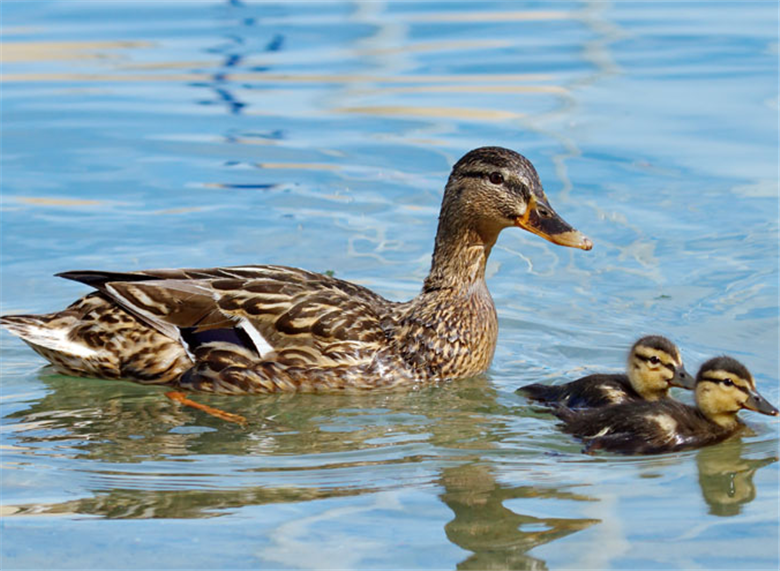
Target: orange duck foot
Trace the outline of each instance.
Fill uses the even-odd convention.
[[[189,399],[184,393],[177,391],[170,391],[165,393],[166,397],[183,405],[197,409],[217,418],[244,426],[248,424],[247,419],[240,415],[227,412],[220,409],[199,403]]]

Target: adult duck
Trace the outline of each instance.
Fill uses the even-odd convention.
[[[454,166],[444,191],[430,272],[419,295],[406,303],[390,301],[363,287],[336,278],[296,268],[263,265],[204,269],[170,269],[128,272],[74,271],[57,275],[93,286],[97,291],[78,300],[62,311],[45,315],[8,315],[0,318],[2,325],[25,341],[62,374],[127,379],[143,383],[171,384],[187,390],[231,394],[382,388],[470,376],[486,371],[493,357],[498,327],[495,308],[485,282],[485,265],[501,230],[515,225],[557,244],[589,250],[593,243],[559,217],[551,207],[532,162],[516,152],[500,147],[483,147],[467,153]]]

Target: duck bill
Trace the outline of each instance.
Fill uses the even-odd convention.
[[[675,369],[674,375],[670,382],[671,385],[674,386],[692,390],[695,388],[696,381],[694,377],[687,372],[683,366],[680,366]]]
[[[780,411],[766,400],[756,391],[750,391],[748,398],[743,405],[745,408],[764,414],[772,416],[776,416],[780,415]]]
[[[541,204],[533,195],[524,215],[515,219],[515,225],[558,245],[586,250],[592,249],[593,245],[590,239],[580,232],[572,227],[565,221],[547,204]],[[540,210],[546,213],[545,217],[540,214]]]

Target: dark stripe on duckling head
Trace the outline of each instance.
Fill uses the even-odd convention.
[[[679,351],[676,345],[668,339],[662,336],[656,335],[649,335],[641,338],[635,342],[631,349],[631,352],[635,352],[638,347],[646,347],[650,349],[662,350],[675,360],[680,361],[680,356]]]
[[[728,376],[720,377],[715,377],[708,375],[702,377],[696,382],[709,382],[717,384],[721,384],[728,387],[732,386],[744,393],[749,395],[752,391],[747,387],[745,387],[734,381],[734,379]]]
[[[737,360],[727,356],[718,356],[707,361],[701,366],[697,376],[697,382],[707,381],[719,383],[725,383],[727,379],[733,381],[732,376],[744,380],[749,386],[749,388],[754,388],[755,384],[751,374],[747,368]]]
[[[674,372],[676,368],[673,364],[665,363],[659,359],[656,355],[648,356],[636,353],[634,353],[633,356],[638,359],[645,362],[649,362],[653,364],[659,364],[671,371]]]

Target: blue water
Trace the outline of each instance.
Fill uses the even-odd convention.
[[[253,419],[248,427],[232,425],[168,401],[158,387],[57,376],[17,338],[1,333],[1,568],[404,568],[415,569],[714,568],[775,569],[779,566],[778,420],[744,412],[755,434],[699,451],[653,457],[583,456],[579,445],[513,391],[523,383],[572,379],[590,371],[619,371],[628,347],[641,333],[665,333],[680,345],[689,370],[715,354],[730,353],[749,366],[768,401],[780,403],[778,280],[778,10],[775,2],[473,2],[244,3],[3,1],[2,6],[0,269],[2,313],[58,310],[87,291],[83,286],[52,277],[57,271],[278,263],[334,273],[398,300],[415,296],[428,269],[442,187],[452,164],[468,149],[487,144],[515,148],[534,161],[554,208],[596,243],[591,253],[560,248],[516,229],[502,233],[487,270],[500,321],[499,348],[487,376],[406,393],[359,396],[313,395],[200,399]]]

